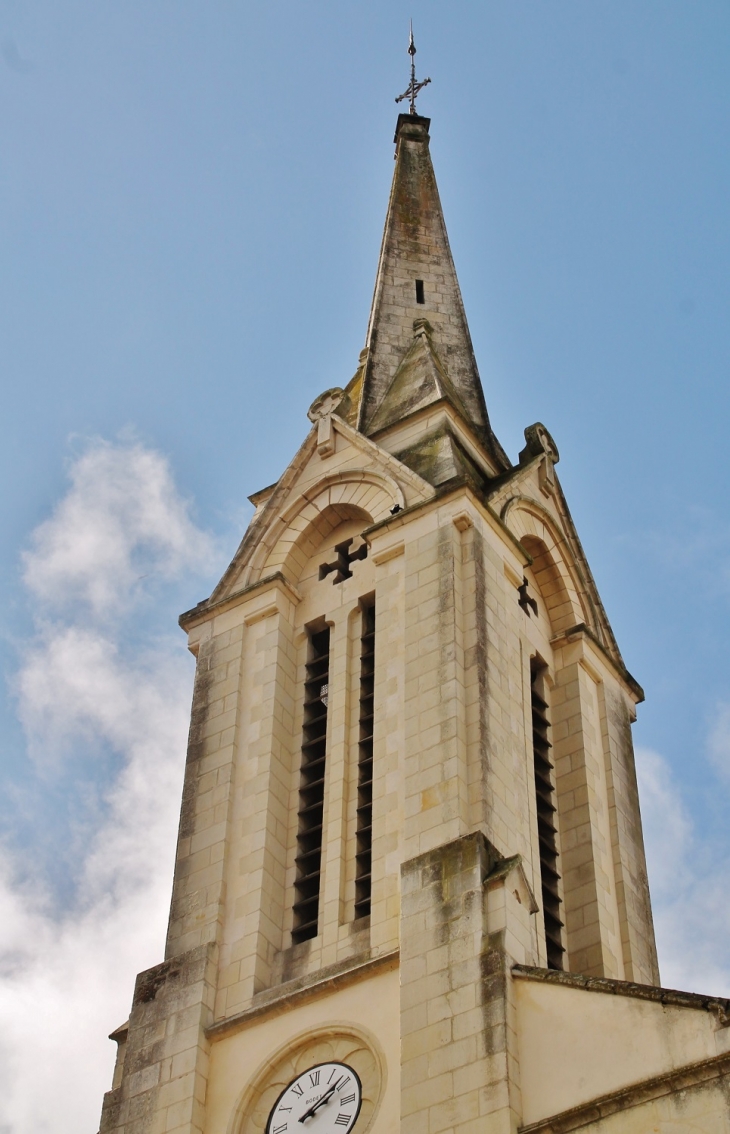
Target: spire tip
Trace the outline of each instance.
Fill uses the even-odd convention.
[[[410,24],[409,44],[408,51],[411,58],[411,76],[409,85],[405,92],[395,99],[397,104],[407,98],[409,102],[410,115],[417,115],[416,104],[416,99],[420,91],[431,82],[430,77],[417,83],[415,72],[415,58],[416,50],[413,33],[412,18]]]

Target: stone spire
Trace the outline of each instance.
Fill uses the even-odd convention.
[[[357,426],[368,435],[402,419],[406,414],[445,397],[452,402],[502,468],[510,466],[491,429],[450,248],[429,149],[429,119],[415,114],[400,114],[396,130],[396,162],[366,342],[365,369]]]

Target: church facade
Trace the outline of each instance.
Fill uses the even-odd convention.
[[[111,1036],[119,1043],[114,1083],[104,1102],[100,1134],[525,1134],[730,1132],[730,1007],[726,1001],[660,988],[631,739],[641,688],[626,670],[559,484],[557,446],[540,422],[525,429],[525,447],[512,464],[492,432],[447,237],[429,150],[429,120],[411,112],[397,119],[395,168],[365,349],[349,385],[324,392],[309,409],[311,430],[279,482],[251,496],[256,512],[232,563],[210,598],[181,617],[197,666],[171,911],[164,962],[138,976],[129,1021]]]

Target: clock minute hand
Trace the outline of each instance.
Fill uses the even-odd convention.
[[[302,1115],[299,1117],[298,1121],[303,1123],[308,1118],[314,1115],[319,1108],[330,1100],[335,1091],[339,1085],[341,1078],[311,1107]]]

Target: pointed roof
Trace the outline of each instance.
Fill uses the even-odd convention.
[[[425,319],[415,319],[412,341],[398,367],[385,395],[375,411],[368,430],[374,433],[402,419],[408,414],[446,397],[468,422],[469,414],[447,373],[434,347],[432,325]]]
[[[491,429],[450,247],[429,150],[429,119],[413,114],[400,114],[396,130],[396,163],[382,245],[366,343],[367,352],[358,417],[359,430],[369,435],[431,401],[447,395],[503,468],[510,465]],[[414,330],[417,319],[430,323],[427,344]],[[424,369],[431,370],[431,380],[424,379]],[[414,366],[414,355],[421,358],[421,363]]]

